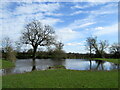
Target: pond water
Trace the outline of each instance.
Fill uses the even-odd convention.
[[[49,66],[60,65],[66,66],[65,67],[66,69],[77,70],[107,70],[120,69],[119,64],[116,64],[109,62],[99,60],[93,61],[85,59],[64,59],[60,60],[44,59],[36,59],[35,62],[34,68],[37,70],[44,70],[48,69]],[[31,59],[18,59],[17,61],[16,59],[15,66],[15,67],[7,69],[4,69],[0,70],[0,75],[12,74],[19,73],[31,72],[33,68],[33,60]]]

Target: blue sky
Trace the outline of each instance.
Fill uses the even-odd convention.
[[[57,37],[58,40],[63,42],[64,44],[64,50],[67,52],[71,52],[84,53],[88,52],[85,49],[85,41],[87,37],[92,36],[97,36],[98,38],[98,40],[109,40],[107,41],[111,44],[115,42],[118,42],[118,3],[116,2],[68,2],[20,2],[1,2],[0,5],[0,13],[1,11],[0,18],[0,28],[2,32],[2,36],[0,36],[0,38],[7,36],[9,36],[13,41],[18,40],[21,34],[21,30],[23,30],[24,25],[29,22],[33,19],[35,19],[40,20],[43,24],[47,24],[51,25],[55,29]]]

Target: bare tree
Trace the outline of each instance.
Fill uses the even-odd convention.
[[[111,46],[109,49],[110,49],[110,53],[115,55],[115,57],[120,57],[120,43],[115,43],[112,45]]]
[[[24,31],[22,34],[22,35],[21,39],[24,44],[27,44],[32,45],[33,49],[33,61],[35,61],[36,55],[36,53],[38,46],[44,46],[53,44],[55,39],[55,32],[51,26],[47,25],[42,25],[41,22],[40,22],[37,20],[33,20],[33,21],[29,23],[25,26]]]
[[[60,42],[58,42],[55,44],[56,48],[56,49],[61,50],[63,49],[64,44]]]
[[[116,43],[112,44],[114,45],[111,45],[110,49],[110,53],[115,54],[113,53],[120,52],[120,44]]]
[[[92,42],[92,38],[90,37],[89,36],[86,40],[87,44],[86,42],[86,48],[89,52],[90,54],[90,58],[92,53],[92,52],[94,48],[93,49]]]
[[[101,56],[102,58],[103,56],[104,58],[105,50],[109,45],[107,41],[105,39],[104,41],[100,41],[99,45],[100,43],[99,49]]]
[[[20,41],[16,41],[15,44],[16,52],[20,52],[21,50],[22,45]]]
[[[63,49],[64,44],[61,42],[56,42],[55,47],[56,47],[54,51],[53,52],[53,58],[60,59],[66,58],[66,54],[64,50]]]
[[[33,59],[35,59],[36,49],[37,51],[38,46],[44,46],[52,44],[55,37],[54,36],[55,32],[52,27],[48,25],[44,25],[44,26],[37,20],[33,20],[32,22],[26,25],[23,33],[22,34],[22,40],[24,44],[28,44],[32,45],[33,49]]]
[[[7,52],[9,47],[12,47],[12,42],[9,37],[4,37],[2,40],[2,46],[3,52]]]
[[[97,41],[97,37],[89,37],[87,40],[90,52],[91,52],[92,49],[94,49],[97,56],[98,54],[99,57],[103,57],[103,55],[105,52],[105,50],[108,46],[108,42],[106,40],[102,41],[101,40],[99,44]]]
[[[16,60],[16,53],[13,49],[12,44],[12,42],[9,37],[6,37],[2,39],[2,48],[5,55],[5,59],[7,60],[14,61]]]

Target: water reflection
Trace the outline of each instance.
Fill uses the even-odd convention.
[[[104,70],[104,66],[102,65],[106,62],[101,60],[96,60],[97,65],[96,69],[98,70],[100,67],[101,64],[101,69]]]
[[[91,66],[92,68],[92,63],[90,59],[89,62],[90,60],[90,70],[92,69]]]
[[[30,71],[32,71],[36,70],[36,63],[35,59],[31,60],[33,61],[32,70]]]
[[[21,60],[17,60],[15,63],[16,66],[13,68],[0,70],[0,75],[2,75],[18,73],[30,72],[34,70],[44,70],[48,69],[48,67],[57,65],[61,65],[65,66],[66,69],[79,70],[109,70],[116,69],[120,69],[119,66],[119,64],[116,64],[104,61],[98,60],[95,61],[83,59],[67,59],[63,60],[65,59],[60,60],[58,59],[59,60],[54,59],[56,60],[50,59],[37,59],[33,61],[32,59],[19,59]]]

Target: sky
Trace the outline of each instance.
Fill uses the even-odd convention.
[[[83,53],[87,52],[85,48],[86,42],[86,38],[92,36],[97,36],[99,41],[100,40],[109,40],[107,41],[111,44],[118,42],[118,2],[81,2],[34,2],[30,1],[32,2],[0,2],[0,39],[1,39],[7,36],[11,38],[14,41],[20,40],[19,39],[21,35],[21,31],[24,29],[24,25],[34,19],[39,20],[42,24],[46,24],[51,25],[54,29],[56,33],[57,37],[55,38],[65,44],[63,49],[67,52]]]

